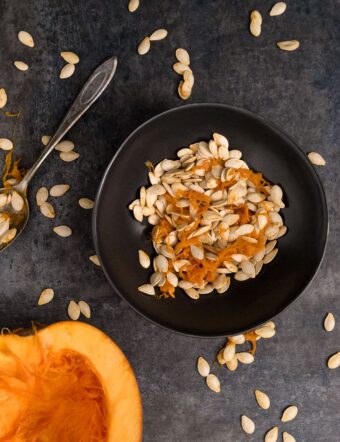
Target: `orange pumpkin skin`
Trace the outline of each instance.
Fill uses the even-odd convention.
[[[0,336],[0,442],[70,442],[74,440],[78,442],[140,442],[142,438],[142,407],[140,393],[130,364],[118,346],[106,335],[96,328],[81,322],[66,321],[56,323],[41,330],[30,336],[21,336],[13,334]]]

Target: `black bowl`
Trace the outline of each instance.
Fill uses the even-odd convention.
[[[271,123],[257,115],[242,109],[220,104],[195,104],[172,109],[149,120],[136,129],[123,143],[106,170],[97,195],[93,220],[93,229],[95,245],[105,273],[115,290],[138,312],[155,323],[174,331],[197,336],[222,336],[240,333],[258,326],[274,317],[298,297],[311,281],[321,262],[326,242],[328,226],[327,206],[322,186],[318,177],[305,155],[294,142]],[[240,148],[245,159],[251,168],[262,172],[267,179],[283,188],[286,207],[282,212],[289,232],[278,242],[279,253],[273,262],[265,266],[257,277],[243,282],[232,281],[231,286],[225,294],[202,295],[197,301],[191,299],[177,288],[176,299],[158,299],[139,293],[136,287],[147,282],[151,272],[140,267],[138,259],[138,248],[153,254],[151,242],[148,238],[146,225],[136,222],[128,209],[128,204],[137,197],[139,187],[148,184],[145,162],[149,160],[155,164],[165,158],[175,158],[178,149],[196,141],[210,138],[213,132],[219,132],[227,137],[232,148]]]

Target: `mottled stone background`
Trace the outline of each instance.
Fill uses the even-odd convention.
[[[66,304],[71,298],[87,300],[91,305],[94,317],[89,321],[107,332],[120,346],[129,358],[137,376],[144,403],[144,441],[149,442],[217,442],[260,441],[268,427],[278,423],[282,408],[291,403],[299,405],[299,414],[296,420],[283,426],[300,441],[317,442],[338,442],[340,438],[340,372],[327,370],[325,362],[329,354],[340,350],[339,263],[339,36],[339,2],[328,0],[289,1],[286,13],[280,17],[268,18],[271,1],[178,0],[172,1],[141,0],[141,7],[134,15],[127,12],[127,0],[34,0],[2,0],[0,10],[0,86],[7,89],[9,98],[6,110],[22,112],[18,121],[0,116],[0,137],[11,137],[16,123],[15,137],[16,151],[27,168],[41,151],[40,135],[52,133],[85,80],[96,65],[113,54],[118,55],[119,65],[113,83],[103,96],[72,130],[69,136],[76,144],[80,159],[72,163],[63,163],[54,152],[36,176],[30,189],[31,219],[25,232],[17,243],[0,256],[0,325],[10,327],[27,326],[32,319],[45,323],[67,319]],[[101,271],[87,259],[94,252],[91,235],[91,212],[80,209],[76,200],[82,196],[94,197],[103,171],[121,142],[138,125],[161,111],[184,104],[175,96],[179,77],[171,70],[175,47],[184,46],[190,51],[196,82],[190,102],[220,102],[238,105],[259,113],[281,127],[306,151],[317,150],[327,159],[327,167],[317,169],[325,188],[329,205],[330,233],[325,257],[317,276],[301,297],[276,319],[277,337],[261,343],[255,363],[231,373],[222,368],[218,371],[223,390],[217,395],[208,390],[195,370],[196,356],[203,355],[210,361],[224,340],[195,339],[174,334],[151,324],[131,310],[112,290]],[[42,217],[34,204],[35,191],[42,185],[49,186],[63,182],[71,184],[70,193],[55,201],[57,217],[52,221]],[[155,43],[148,55],[141,57],[136,54],[137,42],[157,27],[167,27],[170,36],[164,41]],[[57,77],[64,61],[57,54],[62,50],[75,50],[82,60],[72,78],[62,81]],[[262,36],[256,40],[248,32],[248,14],[254,8],[260,9],[264,19]],[[267,412],[255,407],[253,388],[264,389],[271,396],[272,406]],[[243,412],[256,420],[257,430],[253,436],[245,436],[240,429],[239,418]],[[274,42],[286,39],[299,39],[302,47],[296,52],[286,53],[277,49]],[[56,290],[55,300],[47,306],[37,307],[37,297],[42,289],[50,286]],[[52,234],[52,226],[58,223],[70,224],[74,232],[72,238],[62,239]],[[37,47],[31,49],[20,44],[15,36],[20,29],[33,33]],[[339,320],[336,329],[328,334],[321,328],[326,311],[332,311]],[[27,72],[18,72],[13,65],[14,60],[24,60],[31,66]]]

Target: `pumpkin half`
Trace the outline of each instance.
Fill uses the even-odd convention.
[[[30,336],[21,336],[14,334],[0,336],[0,442],[139,442],[142,438],[142,410],[140,394],[132,369],[127,359],[115,343],[106,335],[94,327],[84,323],[67,321],[57,323],[40,330]]]

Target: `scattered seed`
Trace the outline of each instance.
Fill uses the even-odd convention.
[[[25,62],[21,61],[14,61],[14,64],[17,69],[21,71],[26,71],[30,68],[29,67]]]
[[[253,36],[258,37],[259,37],[261,33],[262,17],[260,13],[256,10],[253,10],[250,15],[250,32]]]
[[[290,40],[292,41],[285,41],[277,42],[277,46],[282,50],[287,51],[293,51],[299,48],[300,45],[299,41],[295,40]]]
[[[282,422],[288,422],[292,420],[296,417],[298,413],[298,409],[297,406],[290,406],[286,408],[283,413],[281,419]]]
[[[36,194],[36,202],[38,206],[40,206],[47,201],[49,193],[47,188],[46,187],[43,187],[39,188]]]
[[[216,375],[210,373],[210,374],[207,375],[206,380],[206,381],[208,388],[217,393],[221,392],[220,391],[220,382]]]
[[[255,390],[255,394],[256,400],[258,404],[260,407],[261,408],[266,410],[267,409],[270,407],[270,400],[267,394],[259,390]]]
[[[140,292],[146,294],[151,295],[155,295],[155,291],[154,287],[150,284],[144,284],[140,286],[139,285],[138,289]]]
[[[178,48],[175,53],[176,55],[177,60],[181,63],[187,66],[191,65],[190,64],[190,58],[189,54],[186,50],[182,48]]]
[[[327,163],[326,162],[322,156],[319,153],[315,152],[310,152],[309,154],[308,152],[308,157],[311,163],[315,165],[322,166],[323,166]]]
[[[48,218],[55,218],[55,212],[54,207],[48,202],[46,201],[40,205],[40,210],[43,216],[47,217]]]
[[[60,185],[55,185],[51,187],[50,191],[50,195],[53,197],[59,197],[63,195],[69,190],[70,186],[67,184],[58,184]]]
[[[189,70],[191,71],[189,67],[182,63],[178,62],[174,64],[173,65],[173,70],[180,75],[181,75],[185,74],[183,73]],[[192,152],[189,153],[192,154]]]
[[[226,362],[228,362],[233,359],[235,355],[235,351],[236,347],[234,343],[233,342],[229,342],[226,346],[223,352],[223,357]]]
[[[49,142],[51,140],[51,136],[45,135],[44,134],[41,138],[41,140],[43,144],[44,145],[46,146]]]
[[[250,363],[254,362],[254,357],[251,353],[245,352],[238,352],[240,353],[236,353],[236,358],[237,356],[238,361],[244,364],[252,364]]]
[[[61,159],[66,162],[71,162],[79,158],[79,153],[74,151],[69,151],[71,152],[60,152],[60,159]]]
[[[97,266],[101,266],[99,259],[97,255],[91,255],[89,258],[89,260]]]
[[[275,329],[271,327],[267,326],[264,326],[260,328],[255,330],[256,335],[260,336],[262,338],[267,338],[265,339],[272,338],[275,334]]]
[[[255,423],[248,417],[244,415],[242,415],[241,420],[241,425],[244,432],[248,434],[253,434],[255,430]]]
[[[340,367],[340,352],[337,352],[328,359],[328,363],[327,364],[329,369],[335,369]]]
[[[91,316],[91,310],[89,304],[84,301],[79,301],[78,304],[80,311],[85,317],[89,319]]]
[[[69,152],[73,150],[75,146],[73,142],[68,140],[64,140],[60,142],[55,146],[55,150],[62,152]]]
[[[94,201],[88,198],[82,197],[84,198],[80,198],[78,202],[81,208],[89,210],[89,209],[93,209],[94,205]]]
[[[43,305],[48,303],[51,302],[54,297],[54,290],[51,288],[45,288],[41,293],[38,300],[38,305]]]
[[[333,314],[332,313],[328,313],[324,321],[324,327],[327,332],[329,332],[333,330],[335,326],[335,319]]]
[[[72,299],[69,303],[68,308],[68,314],[70,318],[70,319],[74,320],[74,321],[79,319],[80,313],[80,308],[78,304],[74,301]]]
[[[274,4],[269,13],[270,16],[278,16],[284,13],[286,9],[287,6],[285,2],[278,2]]]
[[[25,31],[20,31],[18,34],[18,38],[21,43],[25,45],[30,47],[34,47],[35,46],[33,38],[30,33],[29,33]]]
[[[140,265],[144,268],[149,268],[150,266],[150,258],[147,253],[142,250],[139,250],[138,252]]]
[[[265,436],[264,441],[265,442],[277,442],[278,436],[278,427],[274,427],[268,431]]]
[[[150,48],[150,41],[149,37],[145,37],[139,45],[138,48],[138,54],[140,55],[144,55],[149,52]]]
[[[13,148],[13,144],[11,140],[4,138],[0,138],[0,149],[7,151],[12,150]]]
[[[296,440],[291,434],[287,432],[283,432],[282,435],[283,442],[296,442]]]
[[[242,335],[237,335],[229,337],[228,339],[232,342],[233,342],[238,345],[243,345],[241,344],[245,343],[245,339],[244,335],[240,334]]]
[[[18,192],[14,191],[13,190],[11,200],[11,204],[14,210],[19,212],[22,211],[22,210],[24,206],[24,201],[22,197]]]
[[[208,376],[210,372],[210,368],[209,364],[203,357],[199,357],[198,359],[197,366],[198,373],[203,377],[207,377]]]
[[[129,13],[130,12],[135,12],[138,8],[140,3],[139,0],[130,0],[128,6]]]
[[[7,100],[7,96],[6,92],[4,88],[0,88],[0,108],[2,108],[6,106]]]
[[[13,228],[6,231],[0,238],[0,244],[6,244],[13,240],[16,235],[17,231],[17,229],[15,228]]]
[[[143,220],[143,210],[141,206],[137,205],[133,207],[133,214],[136,220],[140,222],[144,221]]]
[[[75,65],[70,63],[67,63],[61,70],[59,76],[60,79],[65,79],[71,77],[75,71]]]
[[[158,29],[152,33],[149,37],[149,40],[152,41],[158,41],[163,39],[167,37],[168,31],[165,29]]]
[[[178,88],[178,94],[181,99],[186,100],[190,97],[191,91],[191,89],[183,89],[184,82],[182,81],[180,81]]]
[[[80,60],[78,55],[76,53],[68,51],[63,51],[59,53],[61,54],[60,55],[68,64],[72,64],[74,65],[78,63],[79,63]]]
[[[237,369],[238,365],[238,360],[236,355],[234,355],[234,356],[230,361],[226,361],[226,367],[231,371],[235,371]]]
[[[58,236],[63,237],[68,237],[72,235],[72,229],[69,227],[65,225],[61,225],[53,228],[53,230]]]

